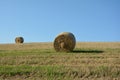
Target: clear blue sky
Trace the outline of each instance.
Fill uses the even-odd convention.
[[[62,32],[72,32],[75,36],[77,41],[82,41],[82,42],[86,41],[91,42],[98,42],[96,41],[108,42],[106,41],[113,42],[120,41],[120,0],[0,0],[0,43],[14,43],[14,41],[15,37],[20,36],[24,37],[26,43],[27,42],[52,42],[57,35],[58,34]]]

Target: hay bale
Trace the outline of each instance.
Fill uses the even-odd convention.
[[[15,40],[16,43],[23,43],[24,41],[23,37],[16,37]]]
[[[57,52],[61,51],[59,52],[69,52],[73,50],[75,48],[76,40],[73,34],[69,32],[63,32],[61,33],[55,38],[54,43],[54,48]]]

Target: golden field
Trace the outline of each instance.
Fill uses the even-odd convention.
[[[67,53],[63,52],[56,52],[53,47],[53,43],[49,42],[45,42],[47,43],[34,43],[14,44],[0,44],[0,80],[120,80],[120,42],[77,42],[76,45],[75,49],[71,52]]]

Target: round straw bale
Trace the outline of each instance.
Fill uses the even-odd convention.
[[[54,48],[57,52],[61,51],[59,52],[69,52],[73,50],[75,48],[76,40],[73,34],[69,32],[63,32],[61,33],[55,38],[54,43]]]
[[[24,41],[23,37],[16,37],[15,40],[16,43],[23,43]]]

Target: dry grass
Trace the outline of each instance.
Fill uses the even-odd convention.
[[[26,50],[39,49],[52,49],[53,47],[53,43],[49,43],[45,42],[47,43],[30,43],[16,44],[0,44],[0,50]]]
[[[39,80],[41,77],[41,80],[51,79],[52,80],[97,80],[119,80],[120,78],[120,43],[118,42],[109,43],[103,42],[82,42],[80,43],[78,42],[74,51],[69,53],[57,52],[54,51],[53,47],[53,43],[28,43],[16,45],[17,44],[1,44],[0,47],[0,79],[11,80],[35,80]]]

